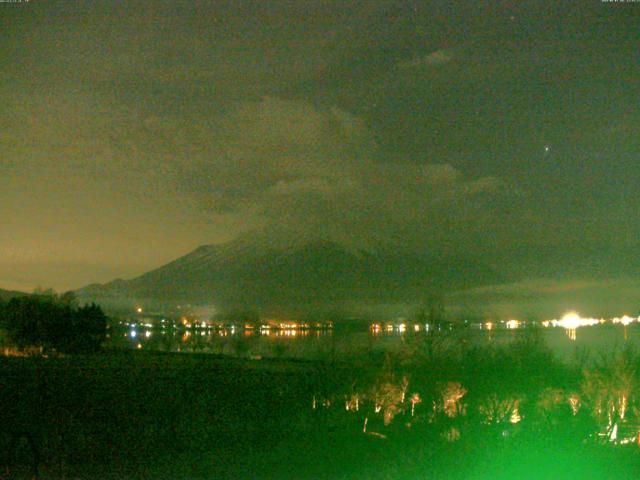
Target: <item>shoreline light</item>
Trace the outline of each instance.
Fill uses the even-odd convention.
[[[583,318],[576,312],[571,311],[565,314],[561,319],[557,320],[551,320],[551,324],[554,326],[559,326],[569,330],[573,330],[580,327],[587,326],[591,326],[595,325],[600,324],[600,319],[590,318]]]
[[[517,320],[513,319],[508,321],[507,320],[506,325],[507,329],[516,329],[520,327],[521,322]]]
[[[634,322],[637,322],[638,320],[637,318],[633,318],[627,315],[623,315],[621,318],[616,317],[612,319],[612,323],[617,324],[621,324],[624,326],[626,326]]]

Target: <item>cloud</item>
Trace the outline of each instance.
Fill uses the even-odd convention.
[[[449,298],[451,304],[462,310],[468,310],[480,312],[489,317],[508,318],[522,318],[545,319],[558,318],[568,311],[575,310],[586,316],[619,316],[625,314],[633,315],[637,308],[637,299],[640,292],[640,281],[630,278],[579,279],[555,280],[548,278],[535,278],[507,284],[484,286],[456,293]]]
[[[416,58],[402,62],[398,65],[401,68],[418,68],[422,67],[442,65],[450,62],[453,58],[452,52],[450,50],[440,49],[425,56]]]
[[[138,263],[127,260],[127,254],[150,267],[166,261],[199,244],[225,241],[253,229],[276,226],[303,235],[323,236],[356,244],[388,242],[434,249],[450,241],[446,233],[451,227],[471,231],[488,215],[479,202],[464,203],[465,198],[495,193],[501,181],[492,177],[470,178],[450,164],[422,158],[400,161],[382,159],[373,133],[363,118],[337,106],[270,96],[254,101],[242,101],[225,110],[209,113],[204,121],[198,114],[181,117],[155,109],[112,103],[99,92],[66,94],[45,91],[38,94],[1,96],[16,115],[5,131],[5,155],[0,165],[0,184],[9,200],[0,206],[8,227],[0,236],[0,247],[17,244],[14,260],[16,265],[29,259],[55,257],[78,263],[96,261],[117,266],[125,273],[143,270]],[[108,280],[106,268],[95,278],[79,269],[60,285],[71,287],[95,280]]]
[[[495,193],[502,184],[496,177],[467,178],[463,172],[449,164],[426,163],[424,159],[400,162],[381,159],[372,133],[362,119],[340,108],[316,106],[308,102],[283,99],[271,96],[256,102],[244,102],[217,120],[204,156],[197,163],[196,172],[185,172],[188,179],[198,176],[199,182],[188,181],[188,194],[199,196],[198,204],[205,205],[213,212],[223,212],[252,220],[261,225],[285,224],[295,231],[318,232],[342,238],[349,237],[356,242],[376,237],[389,241],[401,232],[410,232],[406,241],[419,243],[446,224],[475,228],[487,215],[481,211],[480,203],[462,201],[470,196]]]

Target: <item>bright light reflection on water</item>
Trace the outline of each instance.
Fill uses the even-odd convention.
[[[374,323],[367,329],[358,330],[306,329],[258,329],[198,330],[197,335],[189,330],[146,330],[139,336],[134,325],[109,339],[112,345],[119,348],[142,348],[147,350],[193,352],[246,356],[251,355],[302,358],[353,357],[372,351],[398,351],[414,338],[430,334],[429,325],[407,324],[398,325]],[[541,334],[549,347],[560,359],[571,360],[576,353],[576,348],[591,350],[595,352],[622,347],[625,343],[638,343],[640,339],[640,326],[635,318],[625,316],[607,321],[599,319],[582,318],[578,314],[570,313],[557,320],[542,322]],[[487,322],[466,328],[454,330],[432,328],[437,335],[443,335],[448,341],[455,342],[461,341],[481,345],[491,344],[498,345],[509,342],[526,332],[529,327],[516,319],[508,322]]]

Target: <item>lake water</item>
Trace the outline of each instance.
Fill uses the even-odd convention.
[[[283,357],[307,359],[324,359],[334,357],[346,359],[372,351],[398,351],[426,332],[400,331],[396,328],[389,332],[368,330],[358,331],[341,329],[309,330],[204,330],[156,329],[137,325],[114,328],[109,338],[110,345],[117,348],[123,348],[191,353],[205,353],[257,357]],[[541,328],[541,333],[547,344],[558,358],[568,362],[587,351],[597,356],[602,352],[614,352],[628,345],[640,346],[640,324],[634,323],[630,325],[610,324],[581,327],[571,330],[560,327]],[[526,333],[526,328],[513,329],[499,328],[490,330],[484,329],[466,328],[437,333],[449,342],[462,342],[481,345],[500,345],[509,342]]]

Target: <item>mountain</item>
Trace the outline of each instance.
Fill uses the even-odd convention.
[[[257,238],[249,239],[245,238],[227,243],[201,246],[185,256],[131,280],[116,280],[106,284],[92,284],[76,292],[82,300],[93,301],[109,306],[137,303],[160,305],[175,305],[181,303],[208,305],[230,309],[243,308],[273,309],[294,307],[299,308],[322,308],[326,307],[421,302],[430,292],[455,290],[493,283],[498,283],[502,280],[496,272],[480,263],[458,257],[445,257],[413,252],[399,252],[391,248],[365,249],[352,248],[333,241],[299,240],[277,244]]]

